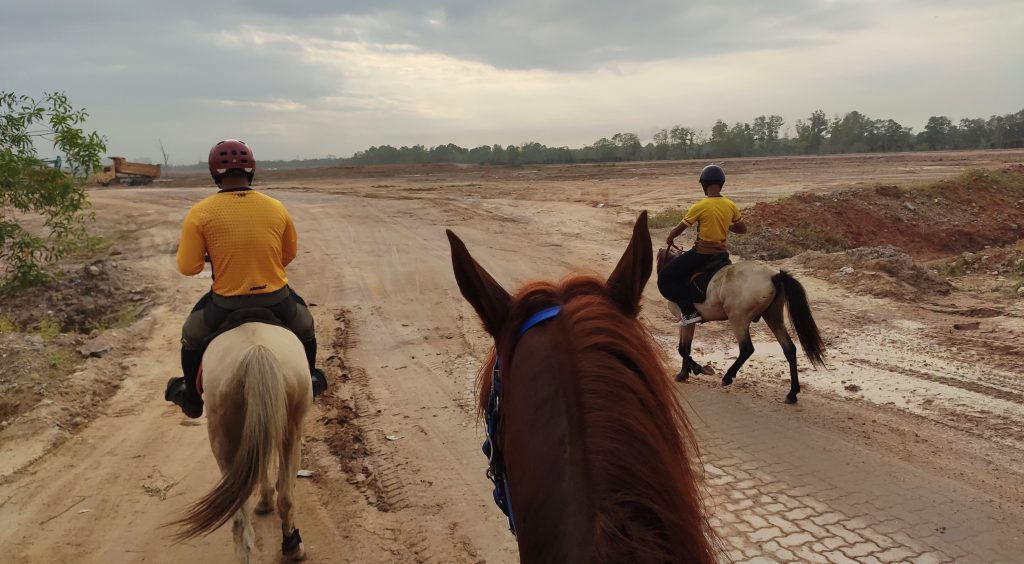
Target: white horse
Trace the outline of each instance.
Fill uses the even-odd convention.
[[[170,524],[181,528],[175,538],[180,541],[210,533],[233,517],[235,551],[240,562],[248,563],[255,540],[248,500],[258,483],[261,491],[256,513],[264,514],[273,511],[275,487],[270,480],[272,462],[278,461],[276,506],[281,520],[284,560],[303,560],[305,553],[294,519],[294,484],[300,460],[300,443],[303,421],[312,404],[312,391],[308,365],[301,342],[287,328],[259,322],[248,322],[217,336],[206,349],[200,383],[207,412],[209,437],[214,455],[222,472],[221,480],[209,493],[189,507],[186,516]]]
[[[738,371],[755,350],[748,331],[751,323],[762,317],[780,344],[790,367],[791,388],[786,397],[786,403],[796,403],[800,387],[797,369],[796,348],[786,328],[784,320],[784,307],[788,304],[790,319],[806,355],[813,366],[823,366],[825,349],[802,285],[786,271],[775,269],[757,261],[746,261],[724,267],[715,273],[708,286],[705,301],[694,305],[704,322],[728,320],[740,347],[739,356],[727,371],[722,380],[723,387],[730,385]],[[676,380],[686,381],[690,374],[701,374],[704,368],[690,356],[695,325],[680,326],[678,351],[684,362]],[[657,254],[657,269],[659,273],[678,254],[679,250],[662,248]],[[678,304],[669,302],[669,306],[674,315],[680,316]]]

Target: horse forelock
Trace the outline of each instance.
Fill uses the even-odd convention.
[[[503,359],[515,354],[514,334],[529,316],[543,308],[561,304],[566,332],[575,373],[564,377],[575,377],[586,454],[597,535],[597,556],[604,561],[638,558],[644,561],[677,561],[681,554],[696,562],[714,561],[714,554],[690,456],[697,457],[696,442],[653,339],[638,320],[626,314],[608,298],[603,281],[590,276],[572,276],[558,283],[536,282],[524,286],[514,298],[509,321],[497,343]],[[491,388],[491,371],[497,353],[492,349],[479,377],[479,406],[482,413]],[[509,375],[506,385],[513,385],[514,375]]]

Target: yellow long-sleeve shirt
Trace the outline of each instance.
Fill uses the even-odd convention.
[[[222,296],[252,295],[273,292],[289,283],[284,268],[295,258],[297,250],[297,233],[285,206],[275,199],[252,190],[217,193],[202,200],[191,208],[184,220],[177,254],[177,267],[182,274],[193,275],[200,273],[204,266],[204,252],[210,256],[214,274],[213,291]]]

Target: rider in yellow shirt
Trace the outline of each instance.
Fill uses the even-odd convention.
[[[250,188],[256,165],[250,149],[240,141],[231,139],[220,142],[211,149],[208,161],[211,175],[221,190],[193,206],[184,220],[177,255],[177,267],[182,274],[195,275],[202,271],[207,260],[211,263],[213,274],[212,288],[196,305],[183,326],[181,360],[183,375],[168,381],[165,399],[179,405],[187,416],[197,419],[202,413],[203,401],[196,388],[196,377],[208,339],[214,334],[232,311],[253,308],[266,309],[298,336],[305,349],[311,372],[315,397],[326,388],[326,377],[314,366],[317,347],[313,319],[304,301],[288,285],[285,267],[295,258],[297,251],[297,235],[292,219],[282,203]]]
[[[725,172],[720,166],[712,164],[704,167],[698,179],[707,197],[691,206],[680,223],[669,233],[667,240],[668,247],[674,246],[674,239],[691,226],[698,225],[697,239],[694,247],[676,257],[659,273],[658,282],[659,290],[665,298],[678,304],[682,313],[681,324],[687,325],[703,321],[690,300],[687,287],[691,276],[707,263],[723,254],[728,254],[727,239],[728,232],[745,233],[746,229],[742,216],[735,204],[720,194],[725,181]]]

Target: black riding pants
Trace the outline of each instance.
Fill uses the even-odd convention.
[[[694,308],[689,295],[688,287],[690,283],[690,277],[710,261],[720,255],[698,253],[696,248],[692,248],[675,258],[658,273],[658,287],[661,294],[667,299],[679,305],[684,314],[692,313]]]

